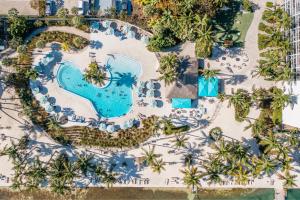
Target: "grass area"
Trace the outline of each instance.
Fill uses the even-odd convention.
[[[254,13],[244,13],[242,14],[238,14],[236,18],[235,23],[234,22],[233,28],[235,28],[240,31],[240,36],[238,40],[238,43],[244,43],[245,41],[246,36],[253,19],[254,15]]]

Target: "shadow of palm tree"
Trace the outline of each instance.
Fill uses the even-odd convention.
[[[127,87],[133,88],[133,86],[137,84],[137,77],[132,75],[131,73],[122,73],[116,72],[116,75],[119,77],[112,78],[112,81],[116,81],[117,85],[121,86],[123,85]]]

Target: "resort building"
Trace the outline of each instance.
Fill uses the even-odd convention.
[[[293,50],[290,56],[291,65],[293,72],[295,72],[298,77],[300,74],[300,1],[298,0],[285,0],[284,2],[284,6],[285,10],[289,13],[292,18],[293,22],[293,24],[292,28],[290,32],[290,38],[292,45]]]
[[[199,98],[210,97],[217,97],[219,88],[219,82],[218,78],[214,77],[206,79],[202,76],[198,76],[198,62],[196,58],[191,58],[185,65],[180,67],[181,72],[177,81],[170,85],[166,86],[167,92],[167,97],[172,103],[172,108],[192,108],[197,107],[197,101]]]
[[[297,81],[290,83],[286,83],[284,86],[285,92],[288,94],[293,94],[291,102],[291,104],[284,108],[282,116],[282,120],[284,126],[285,125],[291,126],[296,128],[300,128],[300,122],[299,118],[300,108],[300,104],[299,100],[300,94],[300,82],[298,81]]]

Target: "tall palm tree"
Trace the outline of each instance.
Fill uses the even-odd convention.
[[[179,60],[176,54],[170,54],[166,56],[163,56],[160,60],[160,66],[158,71],[161,75],[161,77],[159,79],[164,81],[166,85],[169,85],[176,81],[178,76],[178,72],[177,72],[179,65]]]
[[[203,166],[205,170],[206,171],[201,174],[201,177],[205,177],[207,180],[209,185],[210,184],[217,184],[222,182],[222,178],[219,176],[224,173],[224,169],[223,165],[220,160],[216,159],[215,159],[211,157],[212,162],[207,163],[203,165]]]
[[[111,173],[106,173],[102,178],[103,183],[106,183],[107,187],[109,188],[113,186],[113,184],[115,184],[117,180],[116,176],[115,174],[110,172]]]
[[[184,175],[183,181],[186,186],[187,184],[187,187],[192,187],[193,192],[196,186],[197,189],[198,188],[202,187],[201,186],[200,182],[201,176],[200,172],[197,167],[192,166],[192,167],[181,170],[181,171]]]
[[[273,97],[271,105],[271,108],[275,110],[280,109],[280,110],[284,108],[290,101],[291,97],[291,95],[285,94],[284,94],[282,90],[277,88],[273,88],[273,89],[272,93]]]
[[[229,156],[230,154],[229,147],[225,141],[224,139],[221,139],[211,145],[212,149],[213,149],[217,152],[215,154],[217,159],[221,159],[226,160]]]
[[[160,174],[164,169],[165,171],[165,167],[164,167],[166,163],[162,160],[164,159],[154,159],[153,163],[152,163],[151,167],[154,173],[155,172]]]
[[[175,139],[170,142],[173,142],[175,147],[175,148],[179,149],[182,148],[186,148],[187,141],[190,139],[187,137],[184,136],[186,135],[176,135]]]
[[[27,187],[32,188],[38,188],[40,185],[41,184],[46,181],[47,171],[47,167],[43,165],[38,156],[33,162],[33,165],[29,167],[28,171],[25,172],[25,173],[28,178]]]
[[[78,170],[79,168],[81,172],[84,176],[87,176],[87,173],[92,169],[94,169],[94,164],[92,163],[93,157],[94,159],[93,155],[92,155],[83,154],[78,156],[78,159],[75,164]]]
[[[148,131],[153,134],[156,134],[160,129],[160,125],[159,127],[160,122],[159,117],[154,115],[142,121],[143,127],[145,127],[147,130]]]
[[[144,157],[145,155],[145,161],[147,165],[152,165],[157,157],[157,156],[154,152],[155,148],[153,145],[151,149],[150,146],[148,151],[143,148],[142,147],[143,155]]]

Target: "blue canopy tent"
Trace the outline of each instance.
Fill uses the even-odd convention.
[[[188,98],[172,98],[172,108],[192,108],[192,100]]]
[[[218,96],[218,85],[219,81],[218,78],[214,77],[206,79],[203,76],[198,78],[198,96],[201,97],[214,97]]]

